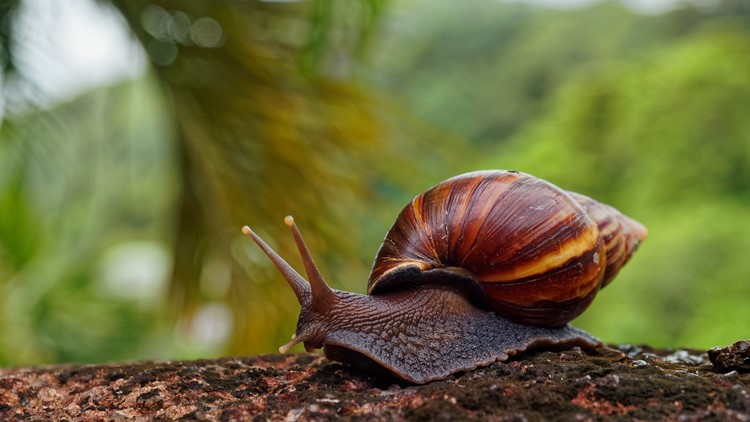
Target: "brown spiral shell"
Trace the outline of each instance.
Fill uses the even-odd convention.
[[[601,237],[605,243],[606,255],[606,268],[601,288],[608,285],[623,266],[627,263],[637,247],[647,236],[647,230],[642,224],[624,215],[614,208],[608,205],[600,203],[584,195],[568,191],[567,193],[582,206],[591,219],[597,223]]]
[[[552,327],[564,325],[586,309],[599,289],[610,281],[646,236],[646,228],[611,207],[579,194],[566,192],[545,181],[523,173],[508,171],[482,171],[460,175],[440,183],[414,198],[403,210],[388,233],[377,255],[368,284],[368,293],[375,294],[423,283],[470,284],[459,288],[483,297],[477,300],[487,304],[499,314],[522,323]]]

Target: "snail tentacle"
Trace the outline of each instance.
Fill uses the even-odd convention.
[[[284,220],[285,224],[290,228],[304,265],[308,278],[312,294],[312,308],[320,312],[324,312],[332,307],[337,298],[333,291],[326,282],[316,265],[302,236],[294,221],[293,216],[287,216]]]
[[[266,243],[255,233],[247,226],[242,227],[242,233],[251,238],[261,249],[281,273],[292,289],[300,304],[304,304],[311,294],[311,288],[309,283]]]

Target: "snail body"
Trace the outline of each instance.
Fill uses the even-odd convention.
[[[647,235],[646,228],[613,208],[576,193],[568,192],[533,176],[513,171],[485,171],[465,174],[446,180],[417,196],[405,207],[387,234],[375,260],[368,284],[368,296],[331,289],[318,271],[291,216],[286,218],[304,262],[309,283],[247,227],[242,228],[263,250],[287,279],[302,307],[294,338],[279,350],[283,352],[300,342],[309,350],[323,348],[328,358],[360,366],[380,365],[404,380],[419,384],[446,377],[455,372],[477,368],[533,348],[563,349],[575,346],[592,349],[603,345],[593,336],[567,324],[587,308],[600,288],[609,283]]]

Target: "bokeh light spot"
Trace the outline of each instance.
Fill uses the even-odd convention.
[[[228,340],[233,324],[233,319],[232,314],[228,307],[223,303],[216,302],[201,306],[196,312],[191,322],[191,330],[190,335],[192,340],[204,346],[213,347],[217,346]]]
[[[173,63],[177,59],[178,51],[176,44],[169,40],[154,39],[149,42],[147,49],[150,58],[156,65],[167,66]]]
[[[223,31],[221,26],[215,19],[205,17],[194,20],[190,30],[192,40],[198,45],[202,47],[211,48],[219,47],[222,43],[223,39]]]
[[[138,241],[133,241],[116,245],[107,249],[104,254],[98,270],[98,276],[99,286],[103,295],[122,298],[137,299],[142,301],[151,302],[157,301],[163,295],[169,273],[170,256],[164,246],[156,242]]]
[[[189,15],[183,12],[177,11],[172,14],[171,18],[167,23],[167,33],[169,37],[182,44],[191,44],[190,35],[191,23]]]
[[[168,12],[160,6],[154,5],[146,6],[141,13],[141,24],[146,32],[153,37],[162,39],[167,38],[167,29],[172,18]]]

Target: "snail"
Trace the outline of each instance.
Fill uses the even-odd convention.
[[[319,272],[291,215],[285,218],[304,263],[309,283],[247,226],[241,230],[255,241],[288,281],[302,308],[293,339],[279,349],[282,353],[301,342],[308,351],[322,348],[329,359],[364,367],[378,366],[409,382],[421,384],[500,361],[530,349],[564,349],[577,346],[589,350],[604,346],[599,339],[567,323],[586,310],[600,288],[609,283],[647,235],[647,228],[613,208],[585,196],[563,190],[550,183],[527,174],[513,171],[478,171],[453,177],[416,196],[401,212],[380,246],[371,272],[366,296],[330,288]]]

